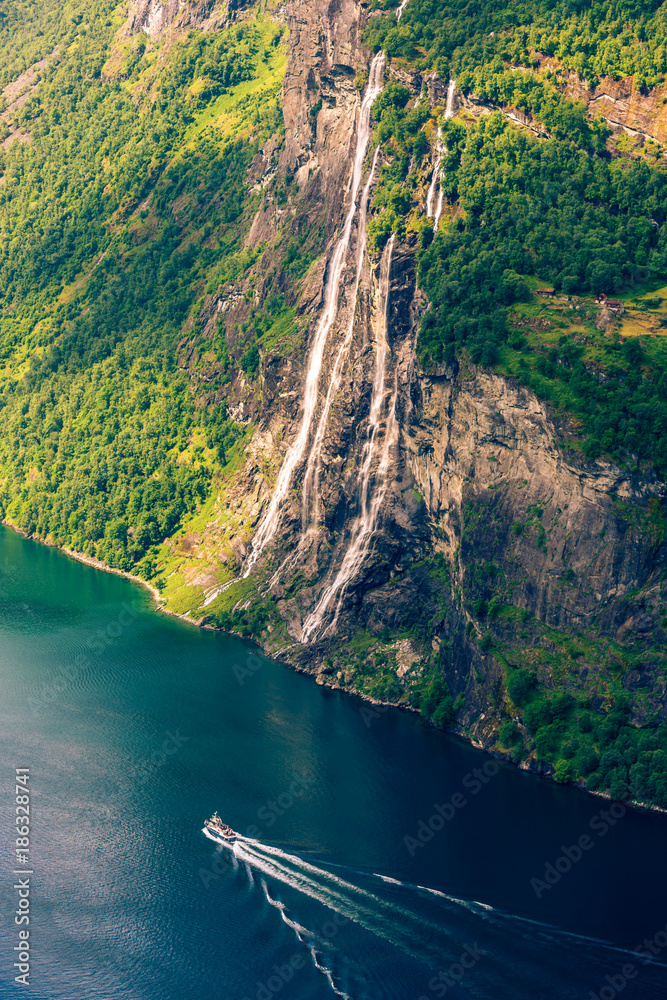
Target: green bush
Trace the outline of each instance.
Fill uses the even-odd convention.
[[[565,759],[561,759],[557,761],[555,768],[554,779],[557,783],[566,783],[572,780],[573,774],[572,764],[570,760]]]
[[[580,747],[575,756],[575,766],[578,773],[584,777],[586,777],[598,769],[599,765],[599,757],[592,747]]]
[[[536,677],[535,673],[525,669],[516,668],[509,671],[507,676],[506,683],[507,691],[513,703],[522,709],[528,702],[535,690]]]
[[[522,741],[521,733],[516,723],[512,721],[507,721],[500,730],[499,739],[501,746],[506,747],[513,747]]]
[[[551,725],[543,725],[536,730],[534,740],[536,755],[539,760],[546,762],[553,760],[556,754],[560,744],[560,736],[556,728]]]

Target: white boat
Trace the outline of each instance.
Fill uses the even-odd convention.
[[[211,839],[225,846],[231,847],[236,842],[238,835],[227,825],[223,823],[216,811],[211,818],[205,821],[203,832]]]

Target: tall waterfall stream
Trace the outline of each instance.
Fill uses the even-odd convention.
[[[299,431],[282,464],[269,505],[254,536],[242,577],[248,577],[257,561],[276,536],[280,523],[281,509],[300,466],[306,460],[302,491],[302,533],[288,566],[295,562],[319,529],[320,502],[319,491],[324,445],[332,406],[341,386],[345,360],[352,345],[357,299],[368,241],[367,226],[369,200],[379,157],[377,149],[361,194],[365,160],[371,139],[371,107],[384,88],[385,58],[381,51],[372,60],[367,89],[361,106],[349,204],[344,226],[330,259],[324,294],[324,307],[308,356]],[[398,389],[396,376],[388,392],[387,373],[389,352],[388,327],[391,270],[396,236],[391,237],[381,257],[375,336],[375,365],[371,400],[357,492],[358,514],[352,522],[350,540],[338,570],[332,567],[324,591],[303,624],[302,641],[308,642],[335,627],[346,591],[361,569],[370,552],[382,504],[386,496],[392,449],[398,446],[399,430],[396,412]],[[443,208],[444,195],[441,180],[441,166],[447,151],[439,132],[436,160],[427,200],[427,212],[437,231]],[[336,351],[324,400],[320,405],[321,375],[330,333],[346,323],[346,331]],[[342,280],[346,271],[355,218],[357,222],[356,270],[349,294],[341,301]],[[452,118],[455,83],[450,81],[444,120]],[[396,12],[399,20],[409,0],[404,0]],[[271,582],[285,571],[285,564],[278,569]]]
[[[350,203],[342,234],[336,245],[328,269],[324,310],[316,331],[308,359],[301,420],[299,432],[282,465],[271,500],[254,538],[243,575],[247,577],[260,556],[275,536],[280,522],[280,508],[290,489],[295,471],[304,457],[316,416],[320,384],[320,378],[328,335],[339,317],[341,284],[346,265],[354,221],[358,211],[357,201],[362,180],[364,163],[371,135],[371,107],[384,88],[385,56],[380,51],[372,61],[366,94],[362,104],[358,130]]]

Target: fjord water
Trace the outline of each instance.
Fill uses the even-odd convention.
[[[651,966],[627,951],[663,932],[667,923],[666,817],[629,812],[610,825],[599,816],[610,804],[494,764],[489,757],[395,710],[368,715],[366,706],[264,658],[244,642],[157,614],[144,590],[0,528],[0,755],[3,779],[0,808],[4,866],[0,900],[2,951],[0,998],[176,1000],[204,996],[229,1000],[282,997],[292,1000],[441,997],[530,998],[609,996],[624,964],[636,969],[622,990],[623,997],[664,997],[667,980],[667,948]],[[32,796],[31,987],[13,983],[16,894],[12,883],[14,767],[30,767]],[[584,834],[593,846],[538,899],[530,883]],[[202,821],[215,810],[236,829],[250,834],[233,855],[202,836]],[[427,843],[410,851],[405,842],[458,793],[467,800]]]

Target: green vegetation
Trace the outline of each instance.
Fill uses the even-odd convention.
[[[572,142],[583,148],[599,153],[604,152],[606,140],[610,133],[608,126],[600,119],[590,122],[587,118],[585,105],[568,99],[549,81],[530,72],[485,66],[477,67],[474,72],[461,74],[458,81],[460,88],[467,92],[472,91],[478,98],[494,104],[509,105],[530,116],[548,130],[549,134],[558,139]]]
[[[653,463],[663,475],[667,472],[666,420],[667,352],[662,338],[645,346],[637,339],[622,344],[618,338],[611,343],[590,324],[590,332],[597,340],[595,356],[587,358],[584,348],[566,333],[536,358],[533,345],[520,333],[512,333],[507,307],[531,298],[525,276],[535,275],[568,293],[592,294],[621,287],[647,273],[667,273],[666,249],[667,175],[640,162],[629,163],[584,156],[572,145],[536,139],[518,132],[498,116],[490,116],[471,128],[460,165],[448,173],[448,190],[456,190],[463,215],[442,230],[420,259],[421,282],[435,306],[426,318],[420,339],[423,354],[439,361],[466,347],[473,362],[490,365],[503,358],[509,366],[504,345],[523,356],[511,371],[537,391],[582,419],[589,456],[607,453],[623,463],[632,455]]]
[[[180,367],[179,346],[208,299],[224,284],[245,278],[260,254],[241,249],[258,198],[247,195],[247,170],[262,142],[283,128],[278,96],[285,61],[281,26],[259,15],[218,34],[192,31],[165,45],[140,36],[120,42],[116,34],[123,21],[112,6],[68,4],[64,18],[58,5],[14,4],[0,18],[0,52],[7,52],[2,79],[8,81],[59,46],[24,102],[12,112],[9,128],[30,139],[0,148],[0,406],[5,431],[0,444],[0,512],[21,528],[150,578],[160,573],[160,544],[209,497],[212,482],[244,430],[214,398],[194,399],[190,381]],[[255,345],[229,343],[218,325],[209,346],[218,364],[218,385],[224,384],[233,361],[254,373],[260,359]],[[282,300],[268,327],[289,310]]]
[[[591,790],[608,791],[613,798],[652,801],[667,808],[667,726],[663,725],[653,729],[639,729],[629,722],[629,696],[619,693],[608,713],[590,712],[589,698],[574,696],[566,691],[548,691],[536,684],[536,673],[516,667],[508,671],[506,682],[508,694],[521,713],[521,720],[531,738],[531,746],[539,760],[554,764],[556,781],[583,779]],[[511,722],[502,728],[500,739],[503,746],[518,743],[521,738],[518,728]]]
[[[432,720],[434,724],[440,727],[446,727],[454,721],[456,710],[455,702],[444,679],[436,671],[430,677],[420,693],[418,704],[420,711],[425,718]]]
[[[425,365],[467,356],[477,365],[496,365],[578,420],[585,453],[592,458],[603,455],[624,466],[651,462],[661,476],[667,475],[667,349],[662,334],[650,340],[609,338],[595,327],[594,295],[633,292],[663,284],[667,269],[667,171],[663,163],[608,155],[606,124],[587,118],[584,106],[568,100],[552,71],[534,73],[534,51],[553,55],[566,66],[589,74],[637,72],[645,80],[664,70],[665,49],[647,56],[645,41],[658,35],[665,17],[660,10],[651,17],[637,4],[596,3],[574,11],[569,4],[537,2],[508,6],[485,0],[471,24],[467,4],[411,0],[398,27],[392,12],[370,19],[366,41],[425,70],[437,69],[445,80],[453,72],[460,88],[495,105],[511,105],[543,125],[549,137],[539,137],[518,128],[499,112],[474,120],[467,116],[443,123],[441,111],[392,81],[373,109],[386,157],[374,203],[377,212],[369,227],[373,246],[379,250],[391,232],[420,235],[419,277],[433,306],[424,317],[419,346]],[[539,283],[567,296],[587,296],[585,330],[561,319],[560,336],[547,332],[531,320],[545,312],[532,303]],[[422,207],[433,159],[431,146],[439,122],[447,149],[442,182],[448,202],[443,223],[435,237]]]
[[[607,75],[617,79],[633,75],[638,87],[654,86],[667,70],[667,11],[658,0],[648,3],[638,0],[582,0],[578,4],[565,0],[531,0],[510,4],[497,0],[480,0],[472,10],[467,0],[410,0],[399,23],[391,9],[399,5],[391,0],[374,0],[373,9],[391,11],[380,18],[372,19],[367,30],[367,42],[374,48],[383,47],[390,57],[401,57],[426,70],[436,69],[443,78],[493,62],[530,65],[536,52],[556,58],[566,69],[572,69],[594,85],[601,76]]]
[[[44,0],[38,4],[21,0],[3,4],[0,14],[0,89],[18,79],[25,71],[51,54],[57,45],[66,47],[80,34],[89,29],[89,4],[83,0],[71,0],[65,5],[59,0]],[[117,4],[111,0],[96,4],[96,16],[103,22],[113,16]]]

